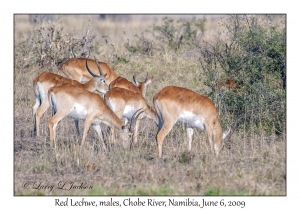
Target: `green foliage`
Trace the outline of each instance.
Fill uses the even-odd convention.
[[[243,121],[240,121],[246,129],[256,133],[270,133],[275,131],[278,134],[285,133],[286,109],[286,65],[286,36],[284,24],[279,25],[264,16],[259,16],[233,15],[222,22],[221,26],[224,27],[228,40],[224,41],[217,37],[216,43],[212,43],[204,42],[200,48],[202,56],[200,59],[201,66],[205,72],[206,79],[205,84],[211,88],[210,97],[216,102],[222,119],[231,116],[226,120],[232,119],[238,109],[242,110],[240,117]],[[218,81],[223,78],[228,78],[233,79],[237,84],[236,90],[229,90],[223,87],[225,85],[218,85]]]
[[[135,41],[135,46],[131,46],[130,47],[129,42],[125,44],[125,48],[131,53],[139,53],[151,56],[153,55],[155,49],[153,43],[153,41],[151,40],[142,33],[140,36],[136,35],[135,36],[137,39],[136,43]],[[145,31],[148,32],[150,31]]]
[[[170,49],[175,49],[175,51],[179,49],[180,46],[182,41],[183,35],[179,34],[178,28],[176,27],[173,19],[166,17],[164,19],[164,24],[161,26],[156,26],[155,25],[154,30],[158,32],[157,38],[162,42],[167,44]]]
[[[120,55],[114,54],[113,57],[114,64],[117,65],[121,63],[125,63],[125,64],[129,62],[129,57],[128,59],[126,55]]]
[[[174,50],[175,52],[179,50],[182,45],[190,45],[194,43],[194,42],[198,37],[198,33],[200,30],[200,35],[204,34],[205,29],[205,25],[206,19],[198,19],[194,18],[190,19],[181,19],[177,21],[177,24],[173,19],[165,17],[163,25],[159,26],[155,26],[154,29],[157,32],[156,39],[163,43],[167,43],[169,49]]]
[[[194,18],[186,19],[181,19],[176,21],[168,17],[164,17],[162,25],[154,25],[152,29],[146,31],[140,35],[134,35],[138,39],[132,44],[126,43],[125,46],[129,52],[133,53],[137,53],[144,54],[150,56],[163,52],[167,52],[169,51],[176,52],[184,46],[187,47],[191,47],[197,39],[202,36],[205,32],[205,27],[206,19],[198,19]]]
[[[73,33],[65,34],[63,27],[60,27],[59,24],[51,23],[40,22],[35,25],[35,28],[29,36],[15,46],[15,57],[17,58],[16,62],[23,63],[23,67],[28,67],[29,65],[33,65],[37,64],[42,67],[49,66],[49,68],[53,68],[58,66],[68,59],[74,57],[85,57],[92,52],[96,51],[97,47],[97,43],[94,43],[94,39],[97,35],[91,35],[89,28],[81,39]],[[24,37],[21,34],[20,37]]]

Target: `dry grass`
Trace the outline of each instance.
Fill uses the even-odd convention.
[[[33,129],[32,106],[34,102],[34,97],[32,89],[32,79],[41,73],[50,69],[42,69],[37,66],[31,66],[24,68],[20,66],[15,66],[14,81],[14,195],[211,195],[286,195],[286,141],[285,136],[265,136],[247,135],[241,132],[233,134],[231,141],[234,143],[230,149],[224,149],[218,159],[212,158],[205,132],[195,131],[192,146],[192,152],[188,154],[185,129],[179,124],[175,125],[165,140],[163,148],[166,159],[158,159],[156,140],[157,127],[151,120],[142,121],[139,137],[139,142],[132,151],[125,149],[121,145],[116,145],[112,150],[106,153],[102,151],[100,144],[96,139],[96,134],[90,129],[86,144],[82,153],[78,154],[81,137],[76,135],[73,119],[64,119],[58,124],[57,137],[59,146],[56,154],[49,144],[49,134],[47,121],[51,114],[50,110],[42,117],[41,126],[41,137],[35,137],[31,134]],[[133,73],[137,74],[138,79],[143,80],[147,72],[155,77],[153,83],[149,86],[146,97],[148,104],[152,105],[152,98],[159,90],[168,85],[175,85],[188,88],[202,94],[206,92],[206,87],[201,84],[201,70],[196,57],[179,54],[166,54],[147,57],[140,55],[131,56],[129,63],[114,64],[110,62],[111,53],[108,48],[101,46],[99,59],[105,61],[120,75],[131,81]],[[63,26],[71,33],[84,33],[90,18],[93,22],[90,28],[98,34],[97,39],[101,39],[103,35],[108,35],[119,52],[125,53],[123,45],[126,41],[123,30],[131,40],[135,34],[140,33],[161,19],[156,20],[151,18],[136,17],[127,22],[107,20],[103,21],[84,16],[61,16],[59,20]],[[79,190],[40,190],[23,187],[26,182],[41,182],[45,185],[57,185],[58,181],[82,183],[93,186],[93,189]],[[16,35],[21,33],[26,35],[32,28],[26,16],[16,16],[15,21],[16,26],[15,31]],[[218,30],[216,19],[208,19],[207,28],[208,34],[212,34]],[[15,44],[20,40],[16,36]],[[83,131],[83,120],[80,125]]]

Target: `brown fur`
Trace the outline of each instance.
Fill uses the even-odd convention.
[[[146,89],[148,85],[153,81],[153,77],[148,78],[148,72],[146,78],[144,82],[139,82],[135,79],[135,75],[133,78],[135,85],[127,80],[127,79],[122,77],[118,77],[112,82],[111,82],[109,87],[110,89],[105,96],[107,104],[109,100],[113,103],[116,108],[115,112],[121,119],[126,105],[134,106],[134,109],[137,110],[141,108],[145,111],[143,115],[155,120],[155,116],[153,116],[154,110],[146,104],[144,97],[146,93]],[[137,141],[137,137],[140,121],[138,120],[136,127],[134,138],[134,143],[138,142]],[[111,141],[114,142],[114,130],[112,127],[111,132]]]
[[[92,75],[87,71],[86,66],[86,58],[73,58],[68,60],[64,63],[62,67],[63,71],[66,76],[67,77],[78,81],[79,82],[83,82],[88,80],[92,78]],[[106,63],[102,62],[98,62],[103,72],[103,74],[107,74],[106,76],[106,80],[108,85],[114,80],[118,77],[115,73]],[[88,59],[88,65],[92,72],[97,75],[100,75],[98,68],[94,59]]]
[[[112,89],[116,87],[123,88],[131,91],[138,94],[141,94],[141,92],[139,88],[132,83],[127,80],[126,78],[118,76],[115,80],[110,83],[109,88]]]
[[[160,120],[159,125],[159,131],[157,135],[157,140],[159,155],[159,157],[162,157],[162,145],[165,137],[169,132],[177,121],[180,115],[184,111],[188,111],[199,117],[202,121],[204,125],[207,132],[212,151],[214,153],[217,155],[221,151],[223,143],[222,136],[222,129],[219,122],[218,117],[218,113],[214,104],[211,99],[207,97],[199,95],[199,94],[188,89],[172,86],[168,86],[164,88],[153,97],[153,101],[155,110]],[[192,140],[189,136],[189,149],[191,149],[190,145]]]
[[[134,111],[141,109],[144,111],[140,118],[138,119],[141,119],[145,117],[152,119],[157,123],[158,123],[158,119],[155,112],[146,102],[144,98],[140,93],[136,93],[129,90],[123,88],[115,87],[107,92],[105,95],[105,99],[106,103],[110,106],[112,103],[114,107],[115,108],[113,110],[119,118],[123,118],[122,116],[124,112],[125,107],[128,106],[134,107],[133,110]],[[140,120],[138,120],[136,126],[136,128],[134,136],[134,141],[136,144],[137,140],[138,130],[140,122]],[[111,137],[113,143],[114,141],[114,131],[115,130],[111,129]],[[127,119],[131,121],[131,118]]]
[[[144,82],[140,82],[135,79],[135,75],[133,78],[134,78],[134,84],[130,82],[125,78],[121,77],[117,77],[114,81],[111,82],[109,86],[110,88],[111,89],[115,87],[123,88],[131,91],[135,93],[139,93],[140,94],[144,97],[145,97],[146,91],[147,86],[152,82],[153,78],[153,77],[148,78],[148,73],[147,76]]]
[[[33,107],[34,127],[35,132],[36,130],[36,135],[38,136],[40,135],[39,130],[40,119],[44,112],[48,109],[49,105],[49,103],[47,95],[49,88],[58,85],[65,83],[67,83],[75,86],[93,92],[91,91],[96,91],[96,90],[101,92],[104,93],[108,91],[108,87],[105,82],[103,83],[100,79],[104,80],[105,81],[103,76],[101,77],[94,77],[86,83],[82,84],[75,80],[69,79],[53,73],[47,72],[43,72],[37,77],[33,80],[33,87],[36,99],[36,103]],[[43,91],[45,93],[45,97],[42,99],[39,91]],[[78,121],[75,121],[76,127],[78,133]],[[38,84],[40,84],[40,88],[43,90],[39,90]]]
[[[61,85],[50,88],[48,92],[48,96],[49,100],[56,110],[56,114],[48,121],[50,132],[50,140],[55,142],[56,128],[57,123],[62,119],[68,115],[75,104],[79,104],[87,110],[87,115],[85,121],[83,136],[81,146],[83,146],[89,129],[92,124],[95,123],[94,127],[100,139],[102,137],[100,133],[101,130],[100,125],[100,121],[116,129],[122,133],[121,138],[127,141],[129,138],[128,131],[124,130],[124,124],[122,120],[108,107],[101,97],[97,94],[72,85],[66,83]],[[103,145],[105,149],[105,146],[103,141]],[[98,122],[94,121],[98,119]]]
[[[238,82],[232,79],[226,79],[224,80],[220,80],[215,84],[215,88],[220,87],[218,88],[224,87],[228,89],[233,90],[242,88],[242,85],[241,84],[237,84]]]

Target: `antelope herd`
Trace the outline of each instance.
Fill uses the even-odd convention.
[[[153,77],[149,77],[148,72],[144,82],[138,82],[135,75],[133,75],[133,83],[125,78],[117,75],[106,63],[100,62],[96,59],[80,58],[73,58],[63,63],[62,70],[66,77],[48,72],[44,72],[33,80],[33,86],[36,102],[33,107],[34,123],[34,130],[36,135],[40,136],[40,118],[51,105],[54,111],[54,115],[48,120],[48,124],[50,132],[50,141],[56,149],[56,128],[59,121],[68,116],[74,119],[76,129],[78,134],[80,133],[78,123],[79,118],[85,120],[83,134],[80,148],[83,147],[90,127],[93,127],[102,143],[104,150],[107,150],[106,145],[101,130],[101,123],[106,124],[110,129],[110,147],[115,143],[115,129],[119,134],[120,139],[123,140],[123,146],[131,145],[138,142],[138,131],[141,119],[146,118],[152,119],[158,127],[158,131],[156,139],[158,148],[158,154],[161,159],[162,155],[162,147],[164,139],[176,122],[181,122],[185,125],[188,139],[188,150],[191,150],[192,137],[194,127],[202,130],[206,130],[211,148],[212,153],[217,156],[222,149],[225,141],[229,139],[235,128],[231,128],[227,132],[223,133],[218,117],[217,109],[211,99],[188,89],[174,86],[168,86],[159,91],[153,98],[153,108],[147,104],[145,97],[147,86],[153,81]],[[236,88],[234,81],[228,81],[230,88]],[[97,92],[104,93],[103,99]]]

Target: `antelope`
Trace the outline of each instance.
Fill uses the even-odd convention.
[[[33,107],[34,129],[36,133],[36,137],[40,135],[39,127],[40,119],[44,112],[49,108],[49,102],[47,96],[48,90],[52,87],[64,83],[69,83],[87,90],[92,92],[94,91],[98,91],[102,93],[106,93],[108,91],[108,87],[106,83],[106,78],[105,80],[106,75],[96,76],[98,75],[93,75],[92,79],[84,84],[82,84],[75,80],[69,79],[53,73],[48,72],[44,72],[33,80],[33,86],[36,102]],[[79,133],[78,120],[74,120],[78,135]]]
[[[138,82],[134,73],[133,80],[135,85],[127,80],[126,78],[120,77],[116,78],[113,82],[110,83],[109,88],[110,89],[104,97],[107,104],[117,115],[119,117],[126,121],[130,120],[134,111],[141,108],[145,111],[141,118],[147,117],[155,120],[154,110],[148,106],[144,98],[146,93],[146,89],[149,84],[153,81],[153,76],[149,77],[148,72],[146,78],[144,82]],[[136,131],[134,134],[134,143],[138,142],[137,141],[137,136],[140,120],[137,120]],[[111,139],[114,144],[114,130],[112,127],[110,130]]]
[[[164,139],[176,122],[181,122],[185,124],[188,140],[188,150],[191,151],[191,147],[193,132],[193,127],[202,130],[206,129],[212,152],[217,156],[222,149],[224,142],[229,139],[235,129],[237,120],[233,128],[224,133],[223,133],[218,117],[217,109],[211,99],[188,89],[174,86],[166,86],[153,97],[154,108],[159,119],[158,125],[159,129],[157,136],[158,153],[160,158],[162,157],[162,146]]]
[[[140,93],[144,96],[145,96],[147,84],[148,85],[153,81],[153,77],[152,75],[149,79],[148,71],[144,82],[141,82],[137,81],[135,74],[133,76],[133,80],[134,84],[128,81],[126,78],[118,76],[113,80],[111,82],[107,80],[108,86],[109,84],[109,89],[111,89],[115,87],[119,87],[122,88],[127,89],[136,93]],[[88,59],[86,59],[86,68],[89,73],[93,76],[95,77],[96,76],[89,67],[88,63]],[[96,63],[101,76],[103,73],[103,72],[96,58],[95,59]]]
[[[136,128],[134,134],[134,143],[137,143],[137,139],[138,129],[140,124],[140,120],[146,117],[151,119],[155,121],[157,125],[158,123],[158,119],[156,114],[153,108],[149,107],[144,98],[140,93],[136,93],[124,88],[114,87],[106,93],[104,97],[106,103],[115,114],[120,118],[124,119],[126,123],[127,120],[128,121],[133,118],[132,117],[135,111],[140,109],[144,111],[140,119],[138,119],[136,123]],[[112,127],[110,130],[111,140],[113,144],[114,142],[114,130]]]
[[[242,86],[241,84],[237,84],[237,81],[236,81],[232,79],[227,79],[225,80],[219,80],[215,85],[215,87],[226,87],[224,88],[230,89],[232,90],[241,88]]]
[[[119,87],[122,88],[127,89],[136,93],[141,93],[144,97],[146,93],[146,88],[153,80],[153,76],[149,77],[148,72],[147,73],[146,78],[144,82],[141,82],[137,81],[135,74],[133,76],[133,80],[134,84],[128,81],[126,78],[118,76],[112,81],[110,82],[107,81],[108,85],[109,85],[109,89],[111,89],[115,87]],[[94,74],[93,74],[92,70],[89,67],[88,63],[88,59],[86,59],[86,68],[89,73],[93,76],[98,76]],[[101,69],[100,65],[98,65],[98,62],[96,58],[95,59],[96,63],[99,70],[101,76],[103,73],[103,71]]]
[[[137,81],[135,74],[133,76],[133,80],[134,84],[130,82],[125,78],[121,77],[117,77],[115,80],[110,83],[109,88],[110,89],[115,88],[113,87],[118,87],[126,89],[136,93],[142,94],[143,97],[145,97],[146,93],[146,88],[153,80],[153,76],[149,77],[148,72],[147,73],[146,78],[144,82],[141,82]]]
[[[133,112],[139,108],[143,108],[147,111],[144,113],[148,113],[148,106],[143,97],[145,96],[147,86],[152,82],[153,76],[149,78],[148,71],[146,78],[144,82],[140,82],[136,80],[135,73],[133,76],[133,80],[135,85],[127,80],[127,79],[119,76],[115,80],[110,83],[109,88],[109,93],[104,96],[105,100],[108,105],[117,115],[119,117],[126,121],[130,120],[132,116],[132,112]],[[137,141],[137,134],[140,122],[138,119],[136,127],[136,131],[134,135],[134,143],[138,142]],[[111,140],[113,144],[115,142],[114,137],[114,129],[110,128]],[[133,101],[137,99],[136,103],[140,105],[138,106],[132,105]],[[128,113],[128,107],[132,107],[130,109],[131,114]],[[136,94],[127,93],[129,91]],[[148,116],[147,114],[142,116]],[[87,65],[87,69],[90,70],[88,67]],[[142,95],[142,97],[139,96]]]
[[[102,62],[98,62],[96,58],[95,59],[95,60],[84,58],[73,58],[68,60],[63,64],[62,69],[63,73],[65,74],[67,78],[70,78],[78,81],[79,82],[84,82],[91,79],[93,76],[91,75],[96,75],[100,70],[100,75],[105,74],[106,74],[106,81],[108,85],[114,80],[118,77],[115,73],[106,63]],[[89,63],[90,71],[89,73],[87,70],[87,63]]]
[[[64,84],[50,88],[48,92],[48,99],[55,111],[55,115],[51,118],[48,121],[49,128],[50,132],[50,141],[54,143],[55,149],[56,147],[55,139],[56,133],[56,127],[60,120],[67,116],[71,117],[75,119],[84,119],[85,121],[83,135],[80,148],[82,148],[85,142],[89,128],[92,125],[97,134],[99,139],[102,139],[103,146],[104,150],[107,150],[103,139],[101,135],[101,129],[100,124],[101,122],[107,124],[107,125],[116,129],[120,132],[120,136],[123,140],[123,146],[125,147],[130,139],[135,129],[136,120],[142,112],[136,111],[133,115],[131,122],[130,129],[127,122],[126,126],[121,119],[111,110],[100,96],[96,93],[91,92],[67,83]]]

